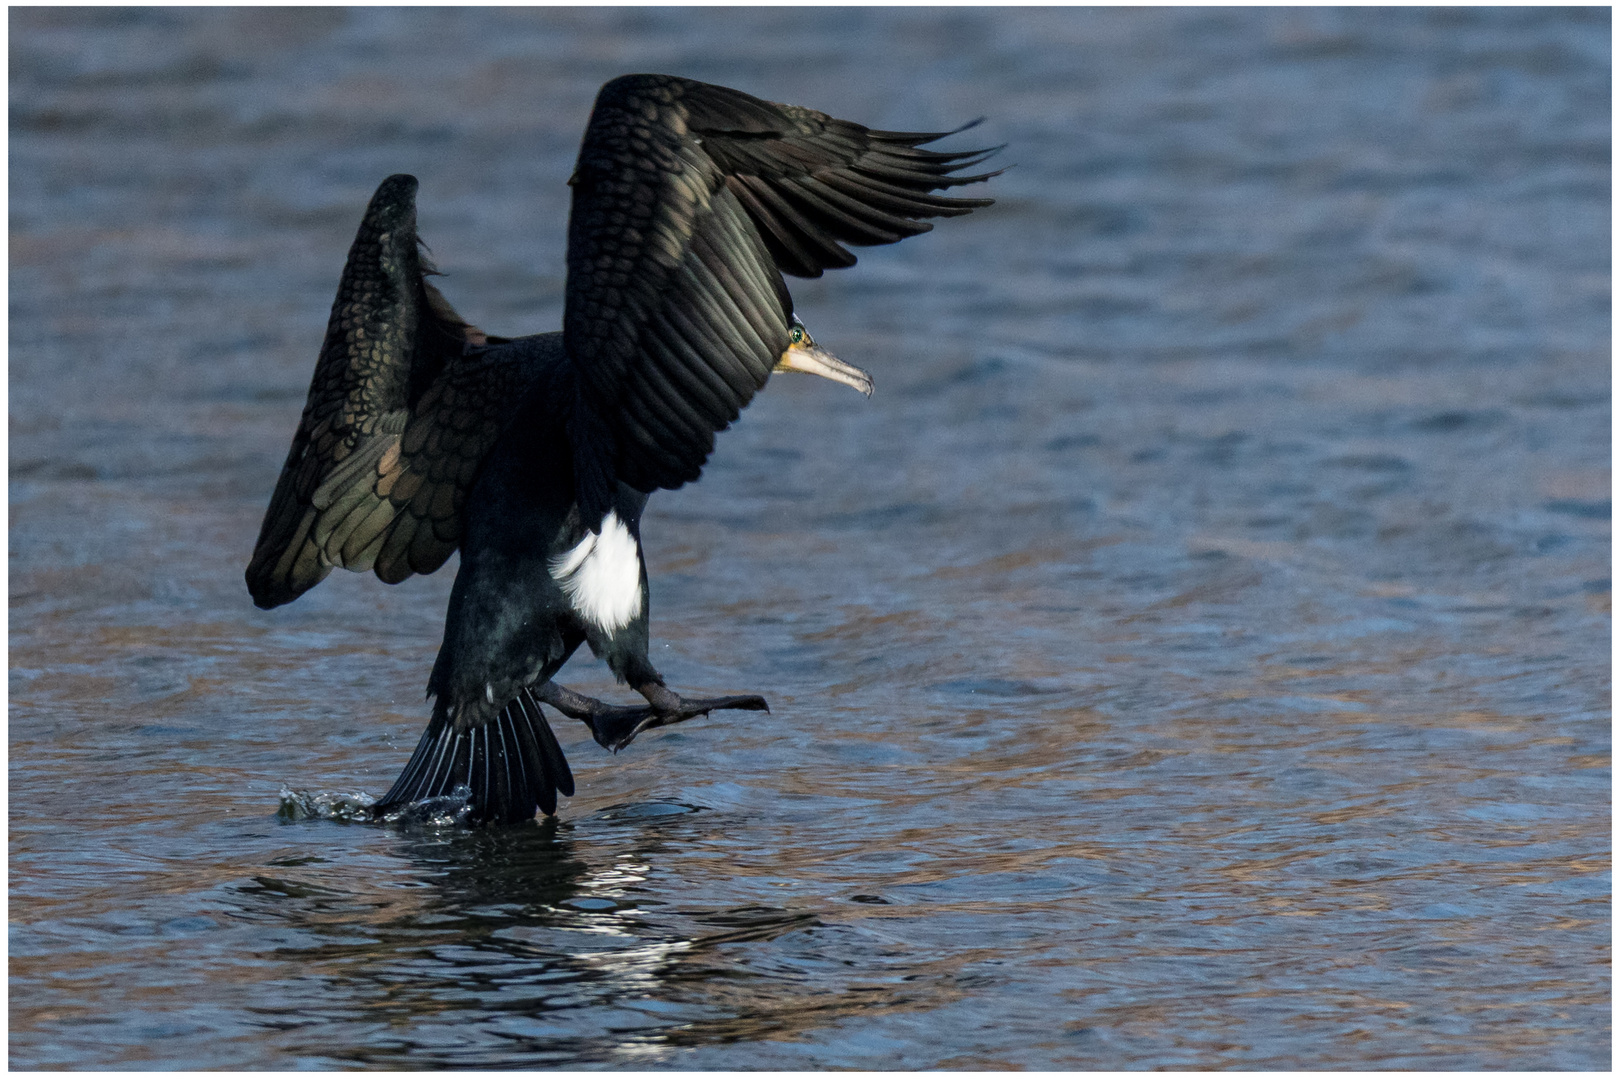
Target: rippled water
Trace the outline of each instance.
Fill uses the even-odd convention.
[[[1609,16],[1606,10],[31,10],[11,11],[10,1062],[14,1067],[1305,1068],[1605,1068],[1609,1061]],[[765,692],[774,712],[717,717],[645,736],[616,759],[559,721],[580,787],[558,819],[506,832],[352,824],[343,809],[385,790],[415,742],[451,574],[396,586],[340,574],[288,609],[255,611],[239,577],[301,405],[343,255],[373,184],[396,170],[421,176],[421,225],[461,312],[495,333],[530,333],[560,324],[567,172],[596,86],[637,69],[685,73],[889,128],[935,129],[987,115],[971,137],[1010,143],[994,207],[793,290],[817,339],[877,376],[877,396],[781,377],[724,438],[702,484],[653,499],[646,523],[658,666],[687,693]],[[595,664],[576,659],[563,681],[626,701]]]

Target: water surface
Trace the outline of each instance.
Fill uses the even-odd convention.
[[[1605,10],[32,10],[11,12],[10,650],[10,1061],[13,1067],[1126,1068],[1605,1068],[1609,1061],[1609,16]],[[1008,142],[994,207],[792,289],[817,340],[876,375],[873,400],[817,380],[778,378],[724,437],[701,484],[654,498],[645,523],[657,665],[685,693],[764,692],[773,712],[722,716],[647,735],[615,759],[559,720],[579,785],[557,819],[506,832],[357,825],[332,808],[387,789],[417,739],[452,569],[393,588],[345,573],[275,613],[252,608],[240,576],[301,406],[344,252],[375,182],[398,170],[420,176],[421,227],[461,313],[496,334],[560,325],[567,173],[596,87],[638,69],[684,73],[892,129],[943,129],[988,116],[950,146]],[[577,690],[629,700],[585,657],[563,673]]]

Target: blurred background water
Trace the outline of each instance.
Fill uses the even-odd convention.
[[[12,9],[10,13],[10,1061],[13,1067],[1256,1068],[1606,1068],[1609,1062],[1610,27],[1608,10]],[[372,187],[398,170],[421,177],[420,224],[460,312],[496,334],[560,326],[568,172],[596,88],[629,71],[676,72],[890,129],[941,129],[989,117],[949,146],[1009,143],[992,207],[792,290],[817,339],[877,377],[872,401],[818,380],[778,378],[724,437],[701,485],[654,498],[645,525],[657,664],[685,693],[765,692],[775,711],[698,720],[609,757],[573,722],[556,722],[580,785],[557,819],[506,832],[384,828],[277,812],[284,784],[315,810],[386,789],[416,741],[452,571],[395,587],[341,573],[292,606],[265,614],[250,606],[240,575],[297,418],[344,255]],[[581,691],[629,700],[585,657],[563,679]]]

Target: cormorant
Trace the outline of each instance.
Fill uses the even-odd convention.
[[[374,812],[469,787],[469,820],[513,823],[555,811],[557,794],[573,795],[573,777],[540,705],[588,723],[598,743],[617,752],[643,731],[721,709],[767,709],[760,695],[690,700],[670,691],[648,658],[648,590],[638,526],[650,492],[697,480],[715,440],[775,371],[813,372],[871,394],[870,377],[817,347],[796,317],[781,273],[811,278],[857,261],[842,245],[884,245],[932,229],[925,218],[963,215],[992,201],[932,194],[997,174],[958,175],[999,149],[944,153],[918,148],[947,134],[880,131],[722,87],[663,75],[629,75],[607,82],[597,97],[573,175],[563,330],[514,339],[490,336],[460,318],[426,276],[437,272],[418,249],[414,176],[392,175],[375,192],[350,250],[299,426],[245,576],[256,605],[267,609],[292,601],[338,566],[392,582],[437,570],[459,545],[462,555],[428,692],[435,700],[432,718],[406,768]],[[644,707],[614,707],[551,681],[582,642],[646,700]]]

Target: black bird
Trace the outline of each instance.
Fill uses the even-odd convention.
[[[871,394],[870,377],[817,347],[797,319],[781,273],[811,278],[857,261],[841,244],[883,245],[932,229],[924,218],[963,215],[992,201],[932,194],[997,174],[957,175],[996,150],[943,153],[918,148],[947,134],[876,131],[808,109],[771,103],[731,89],[663,75],[628,75],[605,84],[596,100],[573,176],[563,331],[510,339],[488,335],[461,319],[427,277],[436,272],[418,248],[414,176],[391,175],[374,194],[348,256],[304,411],[245,576],[256,605],[268,609],[294,600],[338,566],[392,582],[435,571],[459,545],[462,555],[428,692],[435,700],[431,721],[400,778],[374,809],[380,814],[417,800],[470,788],[469,820],[513,823],[555,811],[557,794],[573,795],[572,772],[539,706],[585,721],[599,744],[616,752],[645,730],[721,709],[767,709],[759,695],[690,700],[671,692],[648,659],[648,591],[638,525],[650,492],[696,481],[715,441],[775,370],[813,372]],[[615,708],[550,681],[582,642],[646,700],[645,706]]]

